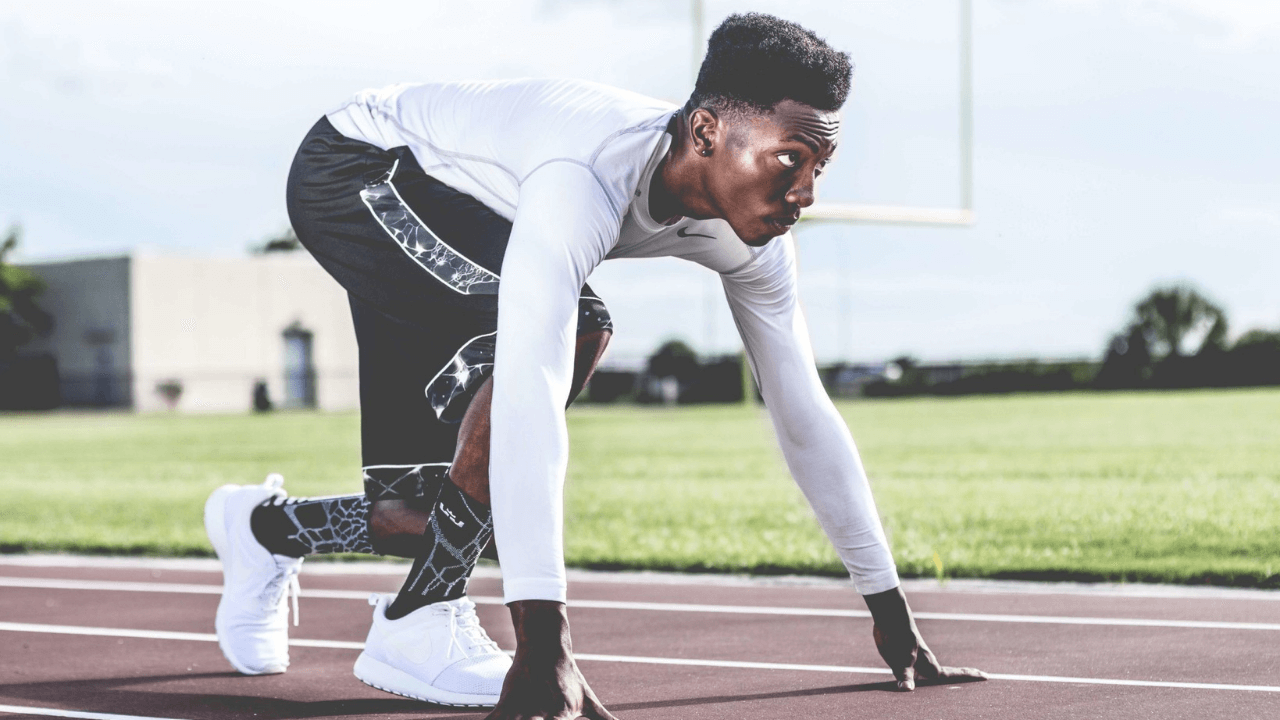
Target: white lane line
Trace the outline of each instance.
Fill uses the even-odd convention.
[[[0,631],[56,634],[107,637],[197,641],[209,641],[216,642],[215,634],[151,630],[127,629],[28,623],[0,622]]]
[[[1041,581],[977,579],[950,579],[940,583],[935,579],[903,578],[902,584],[907,593],[958,594],[1015,594],[1208,600],[1229,599],[1280,602],[1280,590],[1139,583]],[[658,571],[609,571],[569,568],[566,573],[571,584],[590,583],[772,588],[799,588],[848,593],[852,587],[848,578],[797,575],[759,576],[736,574],[695,574]],[[167,558],[163,557],[80,555],[61,553],[32,553],[12,555],[0,554],[0,566],[60,568],[175,570],[221,574],[221,566],[215,558]],[[303,566],[302,575],[391,575],[403,578],[409,571],[411,562],[384,559],[364,562],[308,562]],[[483,559],[473,573],[472,578],[501,579],[500,569]]]
[[[1280,624],[1274,623],[1186,620],[1130,618],[1108,618],[1088,617],[953,613],[922,612],[914,612],[916,619],[987,622],[1114,626],[1237,630],[1280,631]]]
[[[1172,628],[1224,630],[1280,631],[1280,623],[1214,621],[999,614],[916,612],[915,618],[925,620],[1009,623]],[[640,602],[574,599],[570,603],[574,608],[700,613],[846,618],[869,618],[870,614],[864,610]],[[0,587],[48,589],[180,593],[220,595],[222,586],[203,584],[155,583],[46,578],[0,577]],[[366,600],[372,592],[365,591],[321,589],[304,589],[301,596],[316,598]],[[503,598],[495,596],[471,596],[474,603],[488,605],[503,605]]]
[[[1053,683],[1143,687],[1200,690],[1226,690],[1280,693],[1280,686],[1248,685],[1213,683],[1133,680],[1125,679],[1095,678],[988,673],[989,679]]]
[[[149,716],[141,716],[91,712],[32,706],[0,705],[0,713],[9,713],[71,718],[80,718],[88,720],[175,720],[167,718],[160,718]]]
[[[0,587],[72,590],[90,590],[221,595],[223,586],[210,584],[160,583],[88,580],[52,578],[0,577]],[[372,593],[368,591],[313,589],[304,589],[301,594],[305,597],[366,600]]]
[[[0,622],[0,631],[88,636],[208,642],[217,642],[216,634],[171,631],[97,627],[30,623]],[[337,649],[363,649],[363,643],[358,642],[291,638],[288,643],[292,646]]]
[[[325,640],[298,638],[292,638],[288,641],[290,646],[332,649],[364,650],[364,642]]]
[[[886,668],[786,663],[672,658],[574,653],[575,660],[677,666],[688,666],[747,669],[863,674],[890,675],[891,671]]]
[[[633,656],[574,654],[578,660],[647,664],[715,667],[748,669],[804,671],[861,674],[890,675],[891,671],[886,668],[735,661],[703,660]],[[1150,681],[1136,680],[988,673],[989,679],[1002,680],[1057,683],[1214,690],[1227,690],[1280,693],[1280,686],[1244,685],[1167,681]]]
[[[811,672],[886,675],[890,674],[888,669],[850,666],[653,657],[580,653],[574,655],[577,660],[620,663]],[[1183,689],[1244,691],[1280,693],[1280,686],[1253,685],[1052,676],[991,673],[988,677],[999,680]],[[0,631],[110,637],[217,642],[214,634],[94,627],[0,622]],[[289,641],[290,646],[352,650],[363,649],[363,643],[357,642],[294,638]]]

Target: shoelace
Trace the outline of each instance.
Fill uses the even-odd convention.
[[[455,645],[463,657],[470,657],[468,646],[459,641],[459,633],[466,639],[471,650],[489,650],[497,652],[501,649],[484,633],[473,607],[469,607],[461,611],[452,604],[447,604],[450,624],[450,641],[446,653],[446,658],[451,659]]]
[[[269,581],[264,589],[263,598],[269,608],[274,608],[280,601],[283,594],[287,592],[290,597],[293,621],[293,626],[298,626],[300,622],[299,600],[300,592],[300,584],[297,576],[300,568],[295,565],[278,574]]]
[[[283,592],[289,592],[294,627],[298,626],[300,622],[299,600],[300,592],[300,584],[297,577],[300,568],[295,565],[271,579],[264,590],[264,599],[270,608],[274,608],[280,601]],[[289,498],[281,488],[284,480],[283,476],[277,473],[271,473],[266,478],[262,486],[277,492],[269,500],[275,507],[292,502],[296,502],[302,498]]]

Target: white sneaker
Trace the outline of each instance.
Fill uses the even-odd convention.
[[[373,621],[364,649],[354,665],[354,675],[368,685],[395,694],[441,705],[469,707],[488,707],[496,704],[512,661],[489,637],[479,623],[473,602],[466,597],[425,606],[397,620],[387,620],[385,612],[394,595],[378,594],[370,597],[370,604],[374,606]]]
[[[299,589],[297,577],[303,559],[271,554],[253,535],[249,521],[254,508],[273,497],[284,498],[282,475],[271,473],[261,485],[224,485],[213,492],[205,504],[204,519],[207,534],[221,562],[224,578],[223,592],[216,614],[215,629],[220,648],[235,669],[247,675],[283,673],[288,665],[288,595],[292,596],[295,625],[298,619],[297,596]]]

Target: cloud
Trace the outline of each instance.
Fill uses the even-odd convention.
[[[1212,219],[1216,222],[1233,226],[1275,230],[1280,230],[1280,210],[1275,210],[1260,208],[1232,207],[1219,209]]]
[[[1131,17],[1193,36],[1202,45],[1214,49],[1233,51],[1252,50],[1269,41],[1280,39],[1280,3],[1269,0],[1108,0],[1058,0],[1064,4],[1100,7],[1111,12],[1122,12]]]
[[[1280,38],[1280,3],[1258,0],[1147,0],[1141,4],[1150,11],[1168,14],[1176,20],[1181,19],[1197,24],[1206,29],[1196,32],[1200,40],[1209,46],[1221,49],[1253,49],[1265,41]]]
[[[115,94],[162,89],[190,82],[188,74],[149,50],[120,42],[110,42],[100,34],[86,33],[69,26],[37,28],[11,15],[0,27],[3,48],[0,52],[0,77],[39,97],[75,96],[87,93],[108,93]]]

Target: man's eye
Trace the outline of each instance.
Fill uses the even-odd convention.
[[[792,152],[779,154],[777,157],[782,165],[788,168],[792,168],[796,167],[799,161],[798,153]]]

